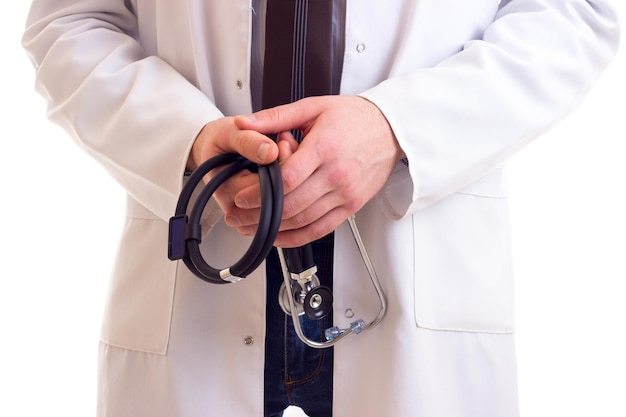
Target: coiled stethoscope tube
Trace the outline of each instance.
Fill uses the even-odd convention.
[[[239,281],[255,270],[269,254],[278,231],[282,215],[283,197],[282,179],[278,162],[259,166],[237,154],[222,154],[205,161],[190,175],[181,192],[174,216],[170,219],[169,232],[168,257],[172,260],[182,259],[191,272],[207,282],[219,284]],[[211,266],[205,261],[200,251],[200,244],[202,239],[200,222],[203,209],[219,186],[232,176],[245,169],[258,172],[261,190],[261,204],[259,226],[250,246],[240,260],[227,269],[218,269]],[[188,217],[186,213],[193,192],[202,179],[212,170],[222,166],[226,166],[205,185],[192,208]]]
[[[267,165],[258,165],[237,154],[230,153],[216,156],[206,161],[193,171],[183,186],[174,215],[169,222],[168,257],[172,260],[182,260],[192,273],[206,282],[220,284],[237,282],[253,272],[269,254],[278,232],[282,216],[283,204],[283,189],[280,168],[277,161]],[[325,330],[326,341],[317,342],[308,338],[302,332],[299,316],[303,315],[313,320],[318,320],[326,316],[332,309],[332,293],[330,289],[319,285],[310,245],[287,249],[277,248],[284,282],[279,297],[279,303],[285,313],[291,315],[296,333],[305,344],[314,348],[326,348],[334,345],[348,336],[375,327],[386,314],[387,306],[384,293],[360,235],[353,215],[347,219],[356,244],[380,303],[378,315],[369,323],[359,319],[351,323],[349,328],[341,329],[335,326]],[[200,222],[203,210],[216,190],[229,178],[243,170],[258,172],[261,190],[261,207],[258,227],[250,246],[241,258],[227,269],[217,269],[206,262],[200,250],[202,235]],[[202,189],[188,214],[190,201],[197,186],[211,170],[223,167]]]

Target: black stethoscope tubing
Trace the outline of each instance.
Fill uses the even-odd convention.
[[[222,284],[236,281],[252,273],[266,258],[273,246],[281,222],[283,205],[283,186],[279,165],[277,161],[267,165],[258,165],[237,154],[228,153],[216,156],[206,161],[190,174],[181,192],[174,215],[170,220],[169,259],[181,259],[194,275],[210,283]],[[201,218],[204,208],[220,185],[236,174],[246,169],[252,172],[258,172],[261,191],[261,204],[258,228],[249,247],[241,258],[228,268],[222,269],[215,268],[206,262],[200,250],[200,244],[202,239]],[[186,214],[194,191],[203,179],[211,170],[224,166],[202,189],[192,207],[189,215]]]
[[[209,283],[222,284],[239,281],[255,270],[263,261],[271,251],[281,223],[283,207],[283,190],[282,179],[278,162],[267,165],[258,165],[237,154],[222,154],[207,160],[191,173],[184,185],[177,204],[174,216],[169,219],[168,256],[171,260],[183,260],[188,269],[196,276]],[[245,169],[258,173],[261,190],[261,203],[259,225],[250,246],[242,257],[230,267],[221,270],[213,267],[205,261],[200,250],[200,244],[202,239],[201,218],[204,209],[215,192],[227,179]],[[379,324],[386,314],[387,304],[384,293],[360,235],[353,215],[348,220],[355,242],[380,301],[380,309],[377,317],[368,324],[362,318],[350,323],[350,327],[344,329],[334,326],[325,330],[326,342],[318,342],[310,339],[303,333],[299,318],[298,307],[294,296],[300,297],[302,292],[291,293],[294,289],[293,281],[306,286],[306,296],[301,306],[307,317],[315,320],[320,319],[332,310],[332,293],[329,288],[317,285],[308,279],[309,274],[316,274],[310,245],[298,248],[278,249],[285,288],[290,288],[287,302],[297,336],[307,345],[316,349],[330,347],[352,334],[358,334]],[[188,215],[187,211],[194,192],[198,185],[211,170],[224,166],[201,190]]]

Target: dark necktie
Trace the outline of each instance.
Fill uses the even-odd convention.
[[[267,6],[265,52],[263,78],[262,107],[267,108],[296,101],[304,97],[332,94],[332,34],[333,0],[268,0]]]
[[[266,33],[262,96],[262,107],[267,108],[296,101],[308,96],[333,94],[332,65],[332,36],[333,0],[267,0]],[[322,407],[321,414],[331,415],[333,394],[333,348],[318,350],[310,348],[298,340],[289,319],[285,317],[278,303],[278,297],[282,276],[277,254],[274,248],[266,261],[267,286],[265,358],[265,415],[276,415],[293,402],[286,392],[299,398],[298,404],[306,410],[308,402]],[[318,267],[318,276],[322,285],[332,287],[333,275],[332,271],[334,238],[332,234],[313,243],[313,259]],[[332,314],[319,321],[303,320],[303,330],[308,337],[319,340],[323,339],[324,330],[332,325]],[[300,131],[292,132],[300,141]]]
[[[290,103],[306,97],[333,94],[332,64],[333,30],[333,0],[267,0],[265,38],[265,48],[262,95],[262,107],[267,108]],[[326,239],[321,239],[313,246],[315,264],[329,263],[328,253],[332,261],[333,233]],[[332,282],[332,267],[325,276],[318,275],[322,284],[330,287]],[[302,140],[300,131],[296,130],[292,132],[298,141]],[[268,270],[268,279],[274,280],[272,271]],[[322,260],[321,253],[326,254]]]

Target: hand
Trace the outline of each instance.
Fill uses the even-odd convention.
[[[274,161],[278,156],[278,147],[270,138],[252,131],[241,130],[234,123],[234,117],[226,117],[207,123],[203,128],[196,138],[191,151],[187,166],[191,170],[193,170],[202,163],[208,159],[219,154],[230,153],[237,153],[258,164],[268,164]]]
[[[307,98],[294,103],[261,111],[249,116],[236,116],[234,124],[243,131],[255,131],[266,134],[281,131],[279,144],[281,165],[285,194],[283,218],[275,246],[293,247],[303,245],[324,236],[337,228],[343,221],[356,212],[382,188],[396,163],[404,156],[385,117],[375,105],[365,99],[354,96],[325,96]],[[238,191],[234,196],[235,205],[226,214],[226,224],[238,227],[240,233],[248,235],[254,234],[260,201],[258,185],[245,186],[240,182]],[[287,132],[293,129],[302,129],[304,138],[300,145],[295,145]]]
[[[278,145],[265,135],[252,131],[239,129],[234,123],[234,117],[225,117],[206,124],[198,135],[194,143],[186,166],[192,170],[208,159],[219,154],[230,153],[237,153],[258,164],[269,164],[278,158]],[[222,210],[226,212],[234,208],[233,196],[242,188],[258,186],[258,176],[247,172],[242,172],[225,182],[214,195]]]

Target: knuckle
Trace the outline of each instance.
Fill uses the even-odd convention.
[[[346,205],[344,207],[345,209],[349,214],[350,215],[355,213],[361,209],[365,203],[364,204],[363,199],[353,199],[348,201]]]
[[[282,176],[283,184],[284,191],[287,193],[295,189],[298,184],[297,176],[295,171],[287,169],[281,172]]]
[[[342,166],[338,166],[329,174],[328,179],[329,184],[334,188],[337,188],[341,186],[345,185],[348,180],[349,176],[349,170]]]
[[[283,218],[288,219],[292,219],[298,215],[299,211],[299,205],[297,201],[296,202],[294,198],[285,198],[283,204]]]
[[[362,189],[354,187],[349,189],[347,195],[347,199],[344,205],[345,209],[349,212],[348,216],[360,210],[370,199],[368,195],[364,193]]]
[[[233,200],[230,195],[223,187],[219,187],[214,193],[214,197],[218,200],[222,202],[225,202],[229,200],[231,201]]]
[[[241,131],[239,135],[238,136],[238,140],[237,147],[238,145],[240,151],[244,151],[249,148],[252,144],[254,140],[254,132],[252,131],[244,130],[246,131]]]
[[[305,211],[292,217],[289,221],[290,222],[293,229],[301,229],[305,227],[310,224],[310,219],[307,215]]]
[[[273,123],[275,122],[279,122],[281,118],[281,113],[278,109],[274,107],[275,108],[269,108],[264,110],[258,115],[263,116],[268,120],[268,121]]]
[[[334,228],[329,224],[325,222],[321,221],[313,222],[308,229],[308,237],[311,242],[315,240],[320,239],[330,233]]]

